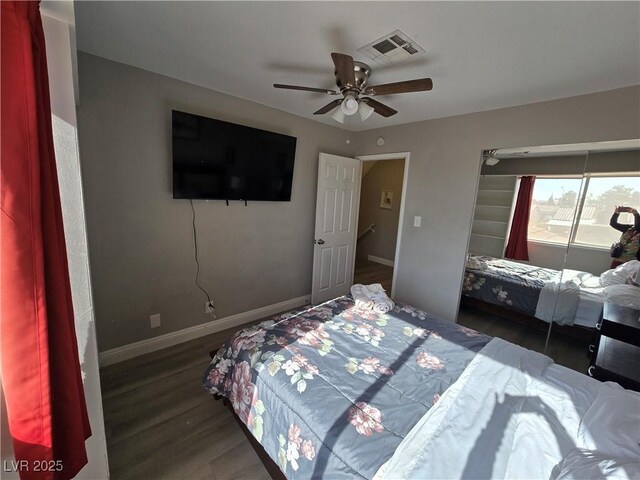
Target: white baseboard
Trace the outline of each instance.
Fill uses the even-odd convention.
[[[395,261],[386,259],[372,255],[368,255],[368,260],[374,262],[384,265],[392,267],[394,267],[394,262]]]
[[[99,353],[99,360],[100,366],[110,365],[198,338],[210,334],[231,328],[238,327],[249,322],[266,317],[307,304],[310,300],[310,295],[299,297],[245,312],[214,320],[198,325],[119,347]]]

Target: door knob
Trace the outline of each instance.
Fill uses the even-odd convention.
[[[326,242],[322,239],[317,239],[319,240],[314,240],[314,243],[320,245],[322,245]]]

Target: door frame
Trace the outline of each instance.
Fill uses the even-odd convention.
[[[390,153],[363,155],[353,157],[363,162],[368,161],[393,160],[404,159],[404,163],[403,180],[400,203],[400,207],[397,233],[392,282],[391,297],[395,296],[399,260],[403,225],[403,220],[405,207],[408,178],[410,156],[410,152],[399,152],[395,153]],[[358,225],[360,208],[360,203],[362,176],[361,174],[358,183],[358,189],[360,194],[358,198],[356,220],[356,225]],[[352,271],[355,275],[355,252],[354,250]],[[353,275],[350,283],[353,283]]]

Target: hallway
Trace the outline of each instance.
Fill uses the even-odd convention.
[[[378,263],[367,260],[357,260],[355,265],[354,284],[366,284],[380,283],[385,290],[387,295],[391,296],[392,281],[393,275],[393,267],[386,266]]]

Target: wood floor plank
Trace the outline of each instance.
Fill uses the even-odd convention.
[[[552,358],[554,362],[581,373],[586,374],[589,364],[589,359],[587,355],[588,347],[588,342],[571,337],[552,331],[546,353],[544,350],[547,333],[488,313],[469,306],[461,306],[458,318],[458,323],[490,335],[499,337],[528,349],[543,353]]]
[[[354,274],[354,284],[361,284],[365,285],[377,283],[380,283],[389,296],[391,294],[393,271],[393,267],[386,266],[378,263],[366,260],[357,260],[356,262]]]
[[[140,357],[140,362],[133,362],[129,361],[113,365],[105,368],[101,375],[101,383],[108,389],[108,395],[116,395],[139,387],[147,383],[164,379],[181,374],[193,367],[200,359],[209,357],[205,345],[187,343],[172,348],[172,356],[159,355],[159,352],[154,352],[152,358]]]
[[[110,458],[116,458],[117,463],[111,467],[112,475],[119,479],[121,475],[127,474],[131,475],[143,467],[146,469],[173,457],[178,465],[189,458],[190,450],[197,447],[197,443],[194,439],[201,437],[202,432],[206,431],[213,435],[217,430],[224,430],[224,422],[232,423],[226,417],[212,414],[211,405],[203,403],[170,419],[144,429],[120,442],[108,442],[108,451]],[[175,457],[175,453],[186,443],[187,457]],[[145,478],[157,478],[154,476],[148,476]]]
[[[231,479],[244,480],[270,480],[271,478],[265,469],[256,453],[252,450],[248,451],[243,450],[237,455],[228,455],[220,457],[211,463],[211,467],[214,472],[216,480],[227,480]]]
[[[110,422],[108,434],[112,443],[116,443],[172,418],[183,414],[203,403],[202,394],[206,392],[200,385],[202,379],[184,375],[171,378],[158,383],[145,386],[108,399],[104,401],[104,413],[109,416]],[[152,408],[140,409],[140,405],[148,405],[149,398],[153,399]]]
[[[209,466],[208,470],[212,471],[212,460],[223,456],[235,458],[242,458],[243,452],[248,451],[253,452],[252,448],[243,446],[246,439],[243,433],[238,429],[234,419],[230,415],[219,423],[188,425],[194,428],[187,434],[165,442],[159,447],[158,454],[151,457],[127,472],[128,478],[132,479],[145,477],[156,480],[172,480],[186,478],[192,478],[193,473],[205,465]],[[207,478],[216,478],[213,473]],[[236,454],[236,449],[240,454]],[[226,478],[234,478],[230,476]]]
[[[206,392],[202,385],[204,372],[210,360],[209,352],[220,347],[237,329],[233,328],[101,369],[105,421],[111,480],[169,480],[207,478],[234,478],[234,472],[242,473],[242,469],[223,461],[213,464],[221,456],[228,455],[242,460],[258,478],[269,478],[260,461],[256,465],[252,456],[256,454],[226,407]],[[250,462],[243,460],[248,455]]]

